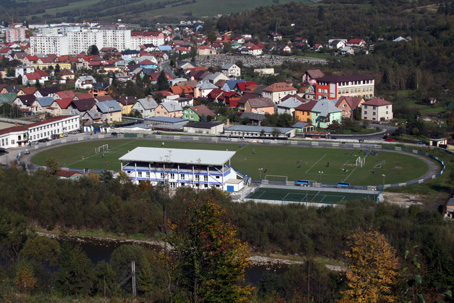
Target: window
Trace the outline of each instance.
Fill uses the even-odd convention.
[[[373,112],[373,115],[376,115],[376,112]]]
[[[173,173],[171,173],[170,176],[171,179],[175,179],[175,174]]]
[[[146,172],[146,178],[150,178],[150,172]]]
[[[183,180],[185,179],[185,175],[184,174],[180,174],[180,179]]]
[[[138,172],[138,177],[141,178],[142,176],[142,172]]]

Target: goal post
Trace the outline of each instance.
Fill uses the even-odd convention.
[[[362,167],[366,164],[365,163],[366,158],[365,157],[363,158],[359,157],[357,158],[355,163],[356,167]]]
[[[282,175],[265,175],[265,180],[276,180],[276,178],[279,180],[284,180],[286,183],[288,180],[288,176]],[[271,177],[272,179],[269,178]]]
[[[98,147],[95,147],[95,153],[100,153],[104,151],[108,151],[109,147],[108,149],[108,144],[105,144]]]

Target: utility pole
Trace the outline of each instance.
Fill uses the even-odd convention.
[[[135,260],[131,261],[131,267],[132,283],[132,289],[133,297],[136,297],[136,277]]]

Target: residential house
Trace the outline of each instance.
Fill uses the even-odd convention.
[[[122,108],[122,114],[126,115],[130,114],[133,108],[133,107],[137,101],[137,99],[133,96],[120,96],[122,97],[117,97],[116,100],[120,105]]]
[[[183,114],[183,110],[181,106],[179,105],[177,101],[167,101],[158,105],[158,106],[155,111],[156,112],[156,116],[167,117],[177,118],[181,118]]]
[[[35,93],[38,89],[35,87],[25,87],[21,88],[17,93],[17,96],[28,95],[34,95]]]
[[[36,97],[33,95],[23,95],[21,96],[17,96],[17,98],[13,101],[12,105],[19,107],[19,109],[23,112],[36,112],[32,110],[33,103],[36,101]]]
[[[264,114],[269,114],[271,115],[275,113],[275,105],[273,101],[271,99],[262,97],[256,97],[248,100],[246,102],[244,106],[244,111],[254,113],[261,114],[266,115]]]
[[[295,119],[300,122],[312,123],[312,110],[317,102],[313,100],[311,100],[307,102],[302,104],[295,108]]]
[[[229,63],[231,64],[227,64],[222,67],[222,73],[228,77],[230,78],[231,77],[236,78],[241,76],[241,68],[239,67],[235,64]]]
[[[73,99],[76,95],[74,91],[70,90],[66,90],[64,91],[60,91],[55,94],[54,99]]]
[[[22,77],[27,73],[31,73],[35,72],[35,68],[31,66],[20,65],[16,67],[15,68],[15,76],[16,78],[20,76]]]
[[[363,103],[365,102],[364,98],[360,97],[355,97],[341,96],[337,101],[335,105],[338,108],[342,110],[342,114],[343,118],[354,118],[355,110],[360,108]]]
[[[365,40],[361,39],[350,39],[346,44],[346,46],[354,47],[359,48],[363,48],[367,45]]]
[[[271,99],[275,104],[278,104],[282,98],[288,95],[292,95],[297,93],[297,89],[292,86],[294,85],[283,82],[279,82],[271,85],[263,89],[262,93],[262,97]]]
[[[73,100],[67,108],[69,114],[78,115],[82,116],[84,114],[88,111],[93,110],[97,111],[96,110],[96,102],[94,98],[89,99]]]
[[[361,116],[362,120],[373,121],[389,121],[393,119],[393,108],[392,103],[380,98],[372,98],[374,99],[364,102],[361,106]]]
[[[356,75],[342,76],[325,76],[317,79],[316,90],[316,99],[328,99],[332,100],[340,98],[340,96],[347,96],[368,98],[372,98],[374,95],[374,87],[375,81],[373,77],[361,74],[354,74]]]
[[[87,89],[89,90],[93,88],[93,84],[97,82],[96,81],[93,76],[81,76],[76,80],[75,85],[75,89]]]
[[[54,101],[56,101],[51,97],[38,97],[34,103],[32,107],[32,108],[35,112],[36,113],[49,112],[53,110],[49,109]]]
[[[205,122],[212,119],[216,117],[216,114],[207,107],[204,105],[197,105],[199,106],[194,106],[187,108],[183,111],[183,115],[182,118],[187,119],[190,121],[200,121]]]
[[[44,71],[40,70],[39,70],[32,73],[26,73],[22,78],[22,85],[26,86],[27,85],[35,85],[38,83],[42,85],[44,85],[47,80],[48,82],[50,75]]]
[[[57,77],[61,79],[59,80],[65,80],[64,84],[65,82],[69,80],[73,80],[75,79],[75,75],[71,70],[67,69],[64,69],[57,73]]]
[[[333,39],[328,41],[328,48],[331,49],[340,49],[346,46],[347,39]]]
[[[251,123],[253,125],[261,125],[262,121],[266,120],[266,116],[261,114],[254,113],[248,112],[243,112],[240,117],[240,121],[244,124],[247,124]]]
[[[338,122],[340,125],[342,118],[342,111],[334,105],[333,101],[329,100],[318,100],[312,109],[312,124],[319,128],[326,128],[334,122]]]
[[[218,89],[219,88],[215,85],[209,82],[201,82],[194,86],[194,98],[205,97],[207,97],[210,92],[214,89]]]
[[[51,97],[53,98],[59,90],[58,87],[47,87],[43,88],[40,88],[36,90],[34,94],[37,98],[44,97]]]
[[[317,81],[317,79],[323,77],[324,75],[324,73],[319,69],[315,69],[317,70],[308,70],[303,74],[302,78],[302,82],[303,84],[316,85]]]
[[[277,105],[277,113],[280,114],[286,114],[290,115],[294,117],[295,108],[302,104],[306,102],[305,100],[297,95],[289,95],[285,97],[284,97],[281,102]]]
[[[205,45],[200,47],[197,50],[197,55],[200,56],[204,56],[213,55],[217,54],[217,50],[208,45]]]
[[[133,105],[132,110],[136,110],[141,114],[143,118],[153,117],[157,114],[155,114],[155,110],[158,106],[157,102],[151,97],[149,95],[148,97],[136,100],[138,101]]]
[[[219,72],[217,72],[215,73],[206,75],[203,79],[204,82],[208,82],[214,84],[221,80],[225,80],[226,81],[230,79],[224,74]]]
[[[108,92],[107,89],[108,89],[108,85],[105,83],[93,83],[92,86],[91,90],[89,92],[93,97],[104,96],[109,93]]]
[[[55,99],[53,103],[50,106],[48,110],[49,113],[54,116],[57,116],[69,114],[68,107],[72,102],[74,100],[71,98],[61,98],[63,99],[57,98],[59,99]]]
[[[101,113],[101,121],[108,124],[111,124],[115,122],[121,122],[122,120],[122,108],[120,104],[116,101],[114,100],[110,100],[112,101],[97,102],[96,105],[99,113]]]

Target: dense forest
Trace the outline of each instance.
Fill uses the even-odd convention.
[[[127,178],[122,177],[115,179],[107,172],[82,178],[78,181],[72,181],[57,179],[53,170],[41,171],[33,175],[12,168],[0,170],[1,193],[0,248],[2,263],[3,288],[18,275],[17,269],[25,263],[33,271],[38,282],[34,293],[48,292],[50,286],[65,280],[46,271],[46,262],[53,262],[71,268],[71,262],[62,262],[61,258],[84,263],[89,270],[87,285],[81,289],[64,284],[57,287],[61,295],[102,294],[98,270],[106,271],[112,275],[109,288],[118,296],[126,293],[113,282],[122,279],[105,264],[98,264],[96,271],[84,254],[76,248],[51,248],[57,244],[34,244],[34,248],[42,247],[50,257],[36,266],[36,254],[22,252],[27,246],[27,241],[34,239],[32,226],[63,233],[76,229],[100,230],[120,235],[128,235],[140,233],[152,238],[161,239],[171,232],[168,222],[182,222],[189,205],[208,196],[224,209],[227,220],[237,228],[238,238],[242,243],[248,243],[251,253],[270,253],[297,256],[310,262],[292,269],[282,276],[266,275],[252,294],[258,298],[282,298],[291,302],[299,302],[295,294],[306,295],[308,291],[298,281],[303,276],[307,278],[308,266],[312,266],[310,280],[319,281],[317,302],[333,302],[346,287],[339,274],[332,273],[317,261],[322,257],[340,262],[345,261],[345,253],[349,248],[349,237],[359,230],[380,232],[394,251],[400,263],[398,283],[394,286],[402,293],[404,289],[412,289],[412,293],[448,300],[444,295],[454,284],[454,232],[452,224],[443,220],[439,213],[421,206],[401,207],[369,201],[348,202],[342,207],[309,208],[297,205],[278,206],[249,203],[233,203],[225,193],[218,191],[196,191],[182,188],[170,196],[165,188],[144,183],[138,186],[131,184]],[[166,286],[156,282],[167,271],[154,252],[143,252],[154,275],[146,278],[153,286],[153,292],[165,302]],[[417,273],[419,282],[413,285],[413,275]],[[145,289],[140,294],[147,294]]]
[[[340,60],[333,57],[329,66],[343,72],[350,71],[366,71],[377,76],[381,83],[378,87],[379,91],[388,90],[416,89],[437,90],[454,88],[452,73],[454,69],[453,53],[454,49],[454,21],[452,1],[377,1],[363,2],[365,1],[329,1],[322,5],[306,5],[298,3],[259,8],[253,11],[221,17],[220,19],[206,22],[206,31],[214,28],[222,32],[231,31],[235,34],[250,33],[260,41],[269,41],[268,35],[276,30],[283,35],[284,41],[294,41],[296,37],[308,39],[311,46],[317,43],[326,44],[329,39],[344,38],[344,39],[359,38],[366,40],[371,46],[369,55],[356,55],[352,60]],[[409,42],[393,43],[392,40],[400,36],[412,38]]]

